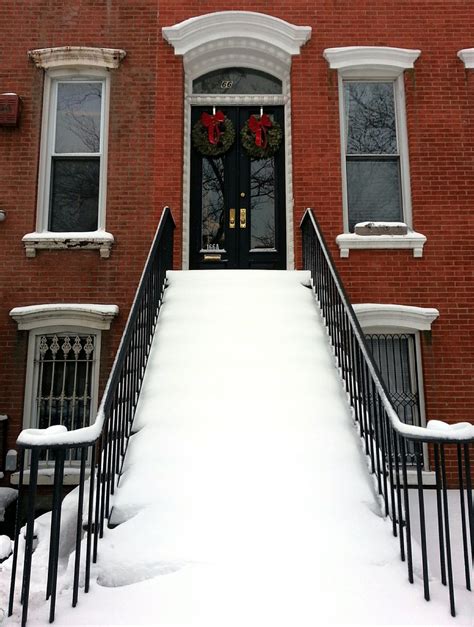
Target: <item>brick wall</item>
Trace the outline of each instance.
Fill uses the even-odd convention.
[[[458,49],[474,47],[474,6],[471,0],[435,0],[431,2],[400,2],[396,0],[365,0],[325,0],[240,1],[237,9],[261,11],[313,29],[312,37],[292,63],[293,169],[296,226],[306,206],[314,207],[353,301],[395,303],[439,308],[440,316],[433,326],[432,343],[423,350],[427,417],[447,420],[472,420],[474,323],[473,315],[474,253],[468,238],[474,227],[474,71],[468,72],[456,56]],[[121,312],[105,342],[102,381],[107,374],[163,204],[170,204],[177,222],[175,264],[180,267],[181,255],[183,75],[182,60],[162,38],[160,29],[197,14],[237,8],[232,2],[186,0],[180,4],[172,0],[153,1],[39,0],[34,3],[20,0],[3,4],[0,10],[3,37],[0,42],[0,91],[18,91],[24,105],[19,129],[0,128],[0,208],[7,210],[7,220],[0,224],[0,379],[1,383],[0,411],[11,415],[10,447],[21,424],[27,333],[19,333],[7,313],[14,306],[61,301],[116,303]],[[35,227],[36,191],[42,98],[43,72],[26,59],[28,49],[64,45],[106,46],[126,49],[128,55],[118,70],[112,70],[107,211],[107,229],[117,238],[110,259],[101,259],[96,251],[40,251],[35,259],[26,259],[20,238]],[[405,75],[414,228],[428,237],[423,259],[415,259],[409,251],[351,251],[349,259],[340,259],[334,240],[342,230],[342,209],[337,75],[321,56],[327,46],[372,45],[418,48],[422,51],[413,71]],[[300,234],[296,235],[297,263],[301,256]]]

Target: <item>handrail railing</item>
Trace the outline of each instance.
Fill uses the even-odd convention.
[[[91,426],[71,431],[59,426],[43,430],[29,429],[22,432],[17,441],[20,453],[19,491],[8,615],[12,615],[13,611],[20,538],[20,516],[23,500],[27,499],[27,515],[21,593],[22,613],[21,624],[25,625],[27,620],[34,536],[35,509],[39,464],[43,453],[48,450],[55,462],[50,534],[49,558],[46,588],[46,599],[50,599],[50,622],[54,622],[58,571],[62,497],[65,460],[69,451],[74,450],[80,460],[75,545],[75,557],[72,602],[73,607],[77,604],[78,596],[82,538],[85,531],[86,543],[84,592],[89,591],[91,562],[97,562],[98,540],[103,536],[104,524],[110,513],[110,499],[117,485],[131,429],[165,287],[166,273],[172,266],[174,221],[168,206],[163,212],[136,293],[95,421]],[[90,460],[86,521],[83,525],[87,460]],[[24,484],[25,472],[29,475],[28,491]],[[29,469],[25,467],[26,450],[29,454]]]
[[[452,426],[436,421],[430,421],[426,427],[407,425],[400,420],[389,398],[388,392],[370,352],[363,333],[312,210],[308,209],[301,222],[303,242],[303,267],[311,273],[314,288],[360,434],[364,442],[365,452],[370,459],[370,470],[375,475],[378,492],[382,499],[385,515],[391,518],[393,535],[399,537],[401,560],[407,562],[408,580],[414,582],[413,530],[410,506],[407,461],[407,442],[411,440],[414,451],[416,475],[414,487],[417,491],[420,529],[421,561],[425,600],[430,599],[428,556],[428,545],[423,478],[423,443],[431,444],[436,478],[437,532],[437,549],[442,583],[448,586],[451,616],[455,616],[454,581],[452,551],[452,532],[448,501],[447,460],[451,461],[456,470],[456,481],[459,494],[461,535],[466,589],[471,590],[471,570],[474,553],[474,529],[471,455],[474,441],[474,424],[462,423]]]

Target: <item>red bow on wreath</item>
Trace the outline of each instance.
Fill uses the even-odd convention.
[[[203,125],[207,128],[208,132],[208,140],[210,144],[214,145],[218,144],[222,131],[220,128],[220,124],[224,122],[225,117],[222,111],[219,111],[213,115],[203,112],[201,116],[201,121]]]
[[[251,131],[255,134],[255,142],[256,146],[264,148],[268,147],[267,146],[267,130],[273,126],[272,122],[270,118],[267,114],[262,114],[259,119],[254,115],[251,116],[249,120],[249,127]]]

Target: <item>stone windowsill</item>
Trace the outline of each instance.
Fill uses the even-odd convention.
[[[35,232],[26,234],[22,239],[25,248],[26,256],[31,258],[36,256],[36,250],[77,249],[83,250],[98,249],[102,258],[106,258],[110,257],[111,248],[114,242],[113,234],[99,230],[90,232]]]
[[[423,255],[423,247],[427,238],[422,234],[409,230],[406,235],[358,235],[354,233],[345,233],[337,236],[336,242],[340,249],[340,256],[344,258],[349,257],[350,250],[371,249],[409,249],[413,250],[413,256],[420,259]]]

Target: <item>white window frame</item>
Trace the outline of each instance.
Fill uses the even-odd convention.
[[[338,71],[339,112],[340,126],[343,215],[343,233],[336,238],[341,257],[348,257],[350,249],[385,248],[394,249],[398,248],[413,249],[413,257],[422,257],[426,237],[413,231],[409,160],[404,81],[404,70],[412,68],[421,51],[386,47],[355,46],[342,48],[328,48],[323,52],[330,68]],[[398,151],[400,168],[400,187],[403,221],[406,225],[408,231],[406,235],[376,234],[372,235],[359,235],[349,232],[348,201],[346,166],[347,162],[344,90],[344,83],[349,81],[359,82],[392,82],[393,86]]]
[[[110,90],[110,70],[118,68],[126,53],[119,49],[96,48],[68,46],[63,47],[32,50],[28,54],[36,66],[45,70],[43,98],[43,110],[38,178],[36,232],[25,234],[23,241],[27,257],[35,257],[37,249],[60,249],[64,248],[99,249],[101,257],[109,258],[114,236],[106,231],[107,154],[108,142]],[[96,231],[84,232],[53,232],[48,230],[50,207],[50,197],[51,167],[55,136],[56,118],[57,86],[60,81],[88,81],[95,81],[103,83],[101,109],[101,139],[98,211],[98,225]]]
[[[354,310],[361,326],[364,334],[384,334],[388,335],[407,334],[414,335],[415,341],[417,383],[419,400],[420,422],[423,427],[427,425],[423,377],[422,350],[420,332],[431,332],[431,325],[439,317],[439,311],[434,308],[427,308],[390,304],[371,304],[354,304]],[[423,483],[427,485],[434,485],[436,481],[435,474],[429,467],[428,445],[424,444],[423,449],[424,464],[423,477]],[[408,484],[417,484],[416,470],[408,469]]]
[[[87,153],[91,157],[98,157],[100,161],[99,176],[98,211],[98,225],[96,231],[105,231],[105,218],[107,183],[107,155],[109,119],[110,76],[102,70],[78,68],[72,72],[59,69],[52,70],[46,75],[44,89],[42,135],[44,139],[41,146],[38,187],[37,214],[37,221],[36,228],[37,232],[48,232],[51,200],[51,176],[53,156],[56,154],[54,149],[56,132],[57,110],[57,100],[58,84],[63,83],[71,83],[96,82],[102,84],[100,140],[100,153]],[[80,236],[80,232],[72,233],[66,235]],[[65,153],[65,156],[74,156],[73,153]],[[62,234],[53,231],[55,237]],[[85,153],[74,153],[84,157]]]
[[[39,338],[43,335],[63,334],[76,335],[89,335],[94,336],[94,355],[93,374],[94,380],[91,386],[91,419],[96,415],[98,406],[100,363],[102,331],[110,329],[111,323],[119,311],[117,305],[76,304],[62,303],[59,304],[35,305],[15,308],[10,311],[10,316],[17,322],[19,331],[29,331],[23,412],[23,429],[37,428],[35,400],[38,382],[38,370],[36,366]],[[38,484],[51,485],[55,474],[51,472],[51,464],[41,463],[40,473],[38,479]],[[73,462],[66,467],[64,483],[74,485],[79,481],[77,471]],[[17,473],[12,473],[11,482],[17,485],[19,477]],[[24,480],[28,483],[28,477]]]

